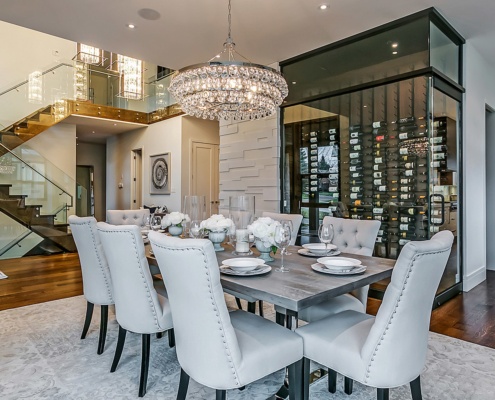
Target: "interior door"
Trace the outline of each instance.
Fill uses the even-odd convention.
[[[139,209],[143,205],[142,202],[142,149],[136,149],[132,151],[132,171],[131,194],[131,209]]]
[[[192,165],[191,188],[191,195],[205,195],[206,203],[206,210],[207,216],[218,213],[219,201],[219,147],[217,144],[194,142],[192,144]]]

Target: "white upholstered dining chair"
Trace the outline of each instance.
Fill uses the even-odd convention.
[[[292,222],[293,230],[291,236],[290,245],[295,245],[300,227],[303,217],[301,214],[288,214],[268,212],[262,212],[262,217],[267,217],[271,218],[276,221],[289,220]]]
[[[114,304],[112,282],[108,265],[96,226],[97,223],[95,217],[79,217],[71,214],[68,220],[77,249],[81,266],[83,283],[83,292],[87,302],[86,316],[81,339],[85,339],[90,325],[95,304],[100,305],[101,309],[99,341],[98,345],[97,354],[102,354],[104,350],[108,319],[108,306]]]
[[[107,210],[106,215],[107,223],[114,225],[136,225],[142,227],[145,225],[147,217],[151,216],[150,215],[150,209],[135,209],[131,210]]]
[[[383,300],[376,317],[352,310],[342,312],[311,323],[295,331],[304,339],[305,370],[304,381],[307,396],[309,360],[313,360],[329,368],[329,391],[334,392],[337,372],[347,377],[377,389],[378,400],[389,400],[389,389],[410,383],[413,400],[421,400],[420,375],[424,367],[426,358],[429,324],[434,297],[449,257],[454,237],[450,231],[442,231],[426,241],[409,242],[403,248],[393,270],[391,281],[386,290]]]
[[[199,384],[215,389],[218,400],[226,398],[226,390],[238,389],[289,366],[290,399],[298,399],[302,393],[300,382],[296,376],[301,367],[302,343],[299,337],[289,330],[259,316],[239,310],[229,313],[223,296],[218,263],[212,243],[204,239],[190,239],[186,240],[170,237],[150,231],[149,238],[162,275],[167,285],[176,339],[177,357],[182,369],[177,399],[185,399],[190,376]]]
[[[144,245],[139,227],[135,225],[126,225],[114,226],[99,221],[97,227],[109,265],[114,289],[115,308],[116,318],[119,325],[119,336],[111,372],[115,371],[121,356],[127,331],[142,334],[142,355],[139,391],[139,397],[143,397],[146,392],[150,350],[150,334],[160,333],[169,330],[169,338],[171,338],[170,332],[173,328],[170,308],[165,289],[162,285],[155,288],[145,253]]]

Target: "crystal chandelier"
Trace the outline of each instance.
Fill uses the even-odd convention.
[[[227,120],[231,118],[235,120],[246,120],[257,119],[274,114],[288,93],[288,87],[286,82],[279,72],[269,67],[253,63],[238,53],[235,49],[235,44],[231,37],[231,0],[228,2],[228,36],[222,52],[205,63],[186,67],[176,72],[172,78],[169,89],[185,113],[199,118],[215,120]],[[235,56],[240,56],[244,61],[237,61]],[[226,61],[221,61],[222,56]]]
[[[135,100],[143,100],[143,61],[122,55],[118,55],[118,59],[119,71],[122,75],[121,81],[122,91],[119,95],[124,98]]]

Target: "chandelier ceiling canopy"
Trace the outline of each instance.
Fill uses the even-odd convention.
[[[253,63],[238,53],[235,49],[235,44],[231,37],[231,0],[229,0],[228,9],[228,37],[223,47],[223,51],[207,62],[186,67],[176,72],[171,80],[169,90],[176,99],[185,113],[199,118],[215,120],[248,120],[257,119],[274,114],[288,93],[287,83],[280,73],[273,68]]]

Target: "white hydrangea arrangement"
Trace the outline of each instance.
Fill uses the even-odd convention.
[[[162,220],[162,228],[165,228],[171,226],[175,226],[182,227],[182,224],[190,222],[190,220],[189,215],[178,212],[171,212],[163,217]]]
[[[253,235],[256,239],[262,241],[263,245],[266,247],[276,248],[274,239],[276,227],[280,225],[280,222],[276,221],[269,217],[260,217],[247,227],[249,233]]]
[[[203,231],[214,232],[226,232],[232,230],[230,229],[235,229],[233,221],[229,218],[227,218],[220,214],[215,214],[207,219],[201,222],[200,227]]]

